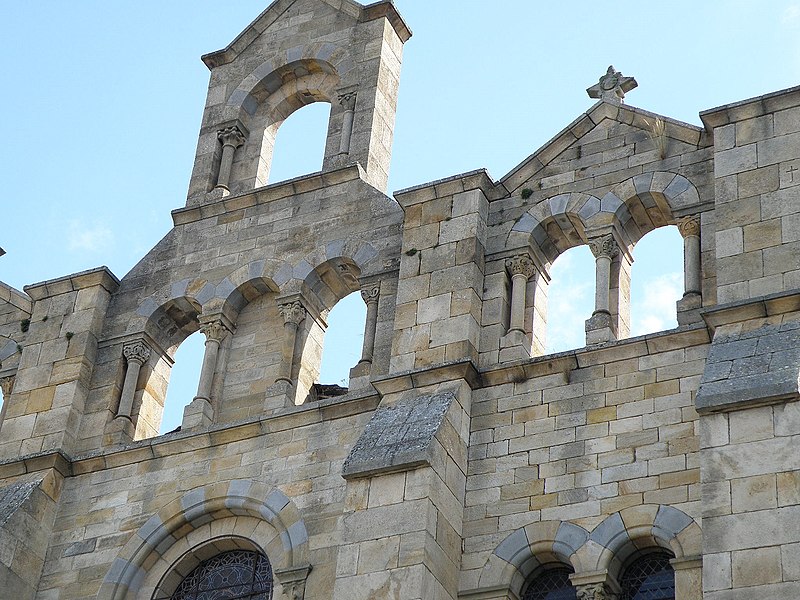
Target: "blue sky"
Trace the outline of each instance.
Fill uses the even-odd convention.
[[[224,47],[269,4],[263,0],[182,0],[129,2],[40,0],[15,4],[0,21],[0,45],[6,57],[0,101],[4,138],[0,151],[4,188],[0,245],[9,253],[0,259],[0,280],[17,287],[105,264],[120,278],[171,228],[170,210],[183,207],[209,75],[199,55]],[[590,3],[565,0],[561,2],[450,0],[397,0],[396,5],[414,33],[405,50],[389,189],[395,190],[481,167],[499,179],[594,103],[585,92],[611,64],[640,83],[626,98],[626,103],[697,125],[699,111],[800,84],[800,2],[704,1]],[[638,331],[670,327],[671,294],[682,292],[680,247],[675,234],[656,241],[644,238],[634,268],[634,328]],[[560,286],[571,291],[551,306],[552,336],[564,348],[579,346],[582,326],[592,299],[591,262],[584,247],[570,252],[555,264],[552,297]],[[311,106],[291,117],[279,132],[272,181],[320,169],[326,106]],[[194,383],[191,376],[179,388],[180,400],[168,400],[172,406],[191,398]],[[360,340],[344,355],[358,357]],[[340,382],[341,366],[328,380]]]

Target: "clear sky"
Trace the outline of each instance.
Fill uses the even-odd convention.
[[[120,278],[171,228],[170,210],[183,206],[209,77],[199,55],[222,48],[267,6],[266,0],[141,0],[134,2],[39,0],[6,4],[0,24],[0,47],[6,57],[0,102],[4,136],[0,151],[3,191],[0,244],[8,254],[0,259],[0,279],[15,288],[105,264]],[[699,111],[800,84],[800,2],[725,0],[654,2],[620,0],[615,2],[507,0],[396,0],[396,5],[414,33],[405,48],[389,188],[395,190],[482,167],[497,180],[592,105],[585,91],[611,64],[640,83],[626,98],[626,103],[697,125]],[[642,241],[634,268],[634,330],[640,333],[674,325],[674,296],[682,293],[680,243],[675,233]],[[552,295],[564,297],[551,305],[551,350],[580,346],[583,321],[591,311],[591,260],[584,247],[570,252],[555,263]],[[271,180],[275,181],[320,169],[327,108],[322,105],[304,109],[288,120],[280,132]],[[182,404],[194,394],[192,375],[180,390]],[[357,338],[344,356],[357,359],[361,344]],[[346,369],[338,368],[327,380],[339,383]]]

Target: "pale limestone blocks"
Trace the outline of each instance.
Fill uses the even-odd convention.
[[[271,6],[244,32],[225,49],[204,56],[203,60],[211,71],[208,94],[188,196],[187,205],[192,206],[215,200],[230,194],[239,194],[267,185],[277,131],[282,123],[294,112],[313,102],[330,102],[331,110],[322,170],[331,171],[357,163],[364,169],[366,180],[384,192],[387,182],[403,44],[412,34],[391,4],[383,3],[367,8],[348,3],[343,6],[304,0],[287,7]],[[324,23],[326,27],[286,27],[281,23]]]

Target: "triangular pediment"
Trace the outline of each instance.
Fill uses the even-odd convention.
[[[354,23],[371,21],[383,17],[387,18],[403,42],[410,38],[411,32],[391,2],[387,0],[364,6],[352,0],[275,0],[224,49],[204,55],[202,59],[208,67],[213,68],[231,62],[264,32],[283,19],[288,18],[287,14],[294,5],[300,2],[313,2],[333,8]]]
[[[604,133],[613,127],[617,136],[621,133],[641,133],[641,152],[652,152],[656,137],[664,136],[674,144],[675,142],[696,148],[707,143],[702,138],[705,129],[627,105],[619,105],[601,100],[585,113],[581,115],[503,177],[500,181],[511,194],[535,181],[552,175],[561,169],[549,168],[560,162],[580,158],[580,149],[607,137]],[[608,155],[598,154],[595,161],[602,162]],[[584,161],[588,167],[591,160],[587,157]]]

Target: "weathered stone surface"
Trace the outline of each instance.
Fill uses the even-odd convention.
[[[445,414],[456,397],[451,391],[438,394],[424,395],[419,397],[402,399],[391,405],[379,407],[374,414],[348,456],[342,469],[342,475],[346,478],[371,475],[379,473],[411,468],[430,463],[433,451],[431,444],[435,435],[443,424]]]

